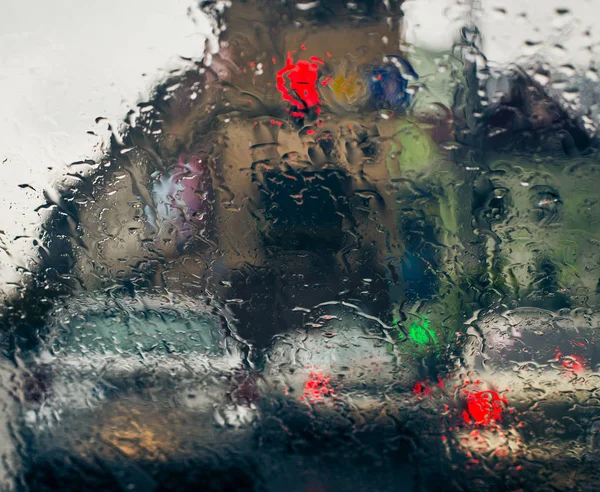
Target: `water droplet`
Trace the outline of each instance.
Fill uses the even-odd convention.
[[[574,66],[570,64],[568,64],[560,66],[559,71],[562,74],[568,77],[573,77],[576,73],[576,71]]]
[[[540,85],[545,86],[549,83],[550,79],[550,76],[545,73],[537,72],[533,75],[533,79],[540,84]]]
[[[598,82],[600,79],[600,77],[599,73],[597,69],[592,67],[586,71],[586,77],[590,80],[594,82]]]

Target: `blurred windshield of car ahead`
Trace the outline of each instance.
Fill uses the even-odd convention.
[[[431,0],[204,1],[200,5],[59,6],[25,15],[16,7],[8,38],[20,56],[5,93],[27,94],[22,86],[35,87],[27,99],[35,108],[19,118],[19,103],[9,98],[16,125],[5,124],[8,153],[3,157],[7,188],[2,246],[5,271],[0,364],[2,490],[595,490],[598,481],[600,221],[595,7],[584,1],[572,5],[506,2],[497,5]],[[29,56],[36,45],[22,24],[56,18],[64,6],[68,23],[33,39],[49,39],[52,63]],[[104,42],[81,32],[80,47],[71,24],[97,27],[103,18],[125,28],[107,56],[89,56]],[[86,156],[68,166],[29,213],[13,212],[33,202],[49,177],[37,169],[58,167],[58,161]],[[104,144],[87,111],[106,111]],[[85,129],[71,122],[81,119],[80,98],[85,91]],[[57,131],[32,137],[44,120]],[[61,65],[57,53],[73,53],[72,65]],[[113,72],[117,99],[106,96]],[[99,79],[80,78],[89,68]],[[150,85],[138,78],[150,70]]]

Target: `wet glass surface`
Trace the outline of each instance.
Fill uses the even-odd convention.
[[[486,23],[479,18],[490,6],[459,6],[455,41],[442,48],[409,37],[414,1],[290,1],[202,2],[220,46],[206,49],[205,58],[171,74],[131,113],[101,158],[70,164],[61,181],[47,191],[43,225],[34,240],[36,262],[4,302],[0,397],[6,414],[2,426],[6,490],[298,490],[596,490],[600,455],[599,343],[600,225],[595,68],[547,64],[533,55],[499,67],[485,59]],[[557,5],[553,15],[560,33],[572,12]],[[491,8],[499,20],[513,14],[511,6]]]

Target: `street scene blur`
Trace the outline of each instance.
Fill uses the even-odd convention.
[[[439,491],[596,490],[600,474],[600,207],[600,77],[597,66],[600,35],[594,23],[599,9],[586,0],[571,5],[548,2],[417,0],[212,0],[124,9],[141,27],[115,20],[125,30],[93,58],[82,57],[67,17],[49,27],[20,31],[27,16],[14,8],[4,56],[17,75],[0,82],[23,97],[7,104],[0,174],[6,192],[0,236],[2,283],[0,386],[0,489],[10,491],[115,491],[252,490],[285,491],[392,490]],[[99,8],[95,21],[83,5],[71,14],[91,24],[111,15]],[[39,53],[62,52],[50,65]],[[150,28],[170,13],[163,30]],[[77,83],[65,92],[71,70]],[[49,102],[33,104],[45,94]]]

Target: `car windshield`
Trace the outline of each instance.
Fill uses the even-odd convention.
[[[173,65],[167,60],[146,91],[114,118],[95,118],[109,130],[104,141],[98,137],[93,154],[56,171],[53,183],[19,182],[17,189],[42,195],[31,232],[18,224],[7,184],[7,226],[0,247],[5,252],[0,373],[3,490],[165,491],[170,490],[596,490],[600,455],[600,336],[599,79],[595,64],[594,6],[583,0],[574,6],[471,3],[387,0],[235,0],[205,1],[193,6],[144,6],[129,14],[149,19],[181,8],[181,23],[164,20],[164,35],[149,29],[146,39],[191,38],[182,25],[195,24],[203,41]],[[6,128],[13,146],[6,158],[20,181],[19,139]],[[167,40],[152,50],[153,64],[174,53]],[[58,99],[75,121],[80,115],[60,90]],[[86,46],[69,41],[80,58]],[[34,69],[23,79],[39,82]],[[83,68],[101,63],[80,59]],[[143,72],[136,59],[131,70]]]

